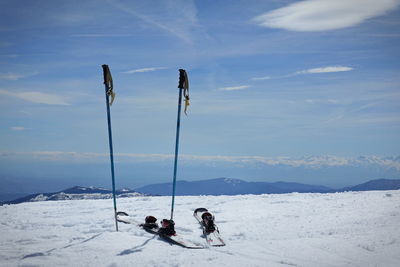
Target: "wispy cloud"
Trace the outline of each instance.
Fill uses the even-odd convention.
[[[50,94],[39,92],[20,92],[18,93],[0,89],[0,95],[5,95],[15,97],[29,102],[41,104],[54,105],[70,105],[66,100],[66,98],[62,96]]]
[[[297,75],[310,74],[331,73],[352,71],[354,68],[346,66],[325,66],[327,67],[313,68],[299,71],[281,76],[277,76],[273,77],[269,76],[259,77],[254,77],[250,79],[253,81],[269,80],[272,79],[285,78],[292,77]]]
[[[246,89],[250,87],[249,85],[241,85],[243,86],[239,86],[225,87],[219,88],[219,90],[226,91],[243,90]]]
[[[25,77],[27,76],[17,73],[12,73],[8,72],[10,73],[1,73],[0,76],[0,80],[8,80],[15,81]]]
[[[269,76],[265,76],[263,77],[254,77],[250,79],[252,80],[257,81],[264,80],[268,80],[272,78]]]
[[[20,55],[16,54],[0,54],[0,57],[5,58],[16,58]],[[1,44],[0,46],[1,48]]]
[[[124,73],[128,74],[137,73],[150,72],[159,70],[168,69],[165,67],[149,67],[147,68],[143,68],[135,69],[123,72]]]
[[[109,2],[117,8],[139,19],[148,24],[179,38],[187,43],[192,44],[192,31],[197,25],[197,9],[194,1],[182,0],[175,1],[161,1],[156,4],[144,1],[139,5],[133,2],[128,2],[124,3],[120,2]]]
[[[87,33],[85,34],[72,34],[71,37],[78,38],[101,38],[118,37],[129,37],[133,35],[129,34],[105,34],[91,33]]]
[[[10,128],[12,129],[10,130],[17,131],[22,131],[26,130],[26,128],[21,126],[15,126]]]
[[[339,29],[353,26],[361,23],[370,18],[382,15],[396,8],[399,4],[399,0],[383,0],[379,1],[373,0],[337,0],[333,1],[329,0],[305,0],[307,1],[296,2],[285,7],[270,11],[252,19],[261,26],[273,28],[278,28],[295,31],[321,31]]]
[[[36,75],[39,73],[37,72],[33,72],[21,74],[22,73],[7,72],[9,73],[0,73],[0,80],[6,80],[15,81],[32,76]],[[8,55],[9,58],[13,58],[18,56],[17,55]]]
[[[353,70],[353,68],[344,66],[329,66],[327,67],[315,68],[299,71],[294,74],[312,74],[325,73],[342,72],[349,71]]]

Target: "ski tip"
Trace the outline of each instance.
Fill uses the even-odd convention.
[[[126,212],[120,211],[116,213],[116,216],[129,216]]]

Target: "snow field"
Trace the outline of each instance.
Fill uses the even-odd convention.
[[[216,216],[216,222],[227,245],[223,247],[208,247],[204,249],[192,250],[169,244],[135,226],[119,224],[120,231],[115,233],[112,200],[87,200],[39,202],[0,206],[0,266],[202,266],[206,265],[219,266],[391,266],[400,266],[400,190],[388,191],[353,192],[327,194],[242,195],[234,196],[185,196],[176,198],[174,218],[177,232],[188,239],[206,245],[199,225],[192,214],[197,207],[205,207]],[[117,199],[118,210],[126,212],[141,222],[148,215],[152,215],[160,219],[169,217],[171,199],[167,197],[138,197]]]

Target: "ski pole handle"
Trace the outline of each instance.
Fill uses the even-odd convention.
[[[186,87],[187,83],[186,78],[188,76],[184,75],[186,74],[186,71],[183,69],[179,69],[180,74],[179,77],[179,83],[178,88],[182,89]]]
[[[107,89],[112,89],[113,85],[112,82],[112,78],[110,70],[109,71],[109,66],[105,64],[102,65],[103,70],[104,84],[105,84]]]

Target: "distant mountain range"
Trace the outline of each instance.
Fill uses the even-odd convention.
[[[177,181],[176,190],[176,195],[227,195],[250,194],[277,194],[297,192],[300,193],[324,193],[350,191],[386,190],[395,190],[400,189],[400,180],[392,180],[384,179],[374,180],[358,185],[337,190],[328,187],[289,182],[275,182],[271,183],[265,182],[247,182],[239,179],[223,178],[217,178],[217,179],[194,181]],[[161,184],[154,184],[141,187],[136,189],[136,191],[153,195],[170,195],[172,191],[172,183],[163,183]]]
[[[279,194],[296,192],[301,193],[328,193],[350,191],[394,190],[400,189],[400,180],[394,180],[384,179],[372,180],[362,184],[337,190],[322,186],[309,185],[305,184],[288,182],[275,182],[271,183],[265,182],[249,182],[237,179],[225,178],[212,179],[197,181],[177,181],[176,188],[176,195],[229,195],[252,194]],[[63,200],[94,199],[107,199],[112,198],[112,191],[108,189],[92,187],[84,187],[76,186],[59,192],[34,194],[11,201],[5,202],[2,204],[16,204],[25,202]],[[161,183],[149,185],[132,190],[130,189],[121,189],[116,191],[117,197],[127,197],[148,196],[152,195],[165,196],[171,195],[172,191],[172,183]]]
[[[223,178],[217,178],[217,179],[194,181],[177,181],[176,188],[176,195],[228,195],[251,194],[272,194],[296,192],[308,193],[309,192],[324,192],[322,193],[333,191],[330,188],[322,186],[316,186],[297,183],[279,182],[272,183],[262,182],[247,182],[239,179]],[[137,191],[149,194],[158,195],[171,195],[172,189],[172,183],[163,183],[161,184],[153,184],[138,188]]]

